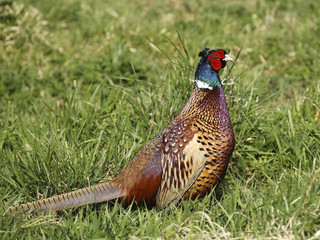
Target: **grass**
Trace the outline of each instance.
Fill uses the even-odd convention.
[[[0,169],[0,239],[138,239],[142,238],[187,239],[316,239],[320,237],[320,63],[319,14],[320,4],[316,1],[231,1],[214,3],[208,1],[76,1],[0,1]],[[170,122],[183,106],[191,92],[193,74],[198,61],[197,53],[204,47],[224,48],[239,58],[235,66],[229,65],[222,73],[237,144],[226,177],[221,185],[204,198],[193,201],[184,201],[169,214],[161,214],[152,208],[129,206],[123,208],[119,202],[77,208],[56,213],[13,216],[4,216],[6,209],[16,202],[23,203],[66,192],[110,179],[122,170],[144,144]]]

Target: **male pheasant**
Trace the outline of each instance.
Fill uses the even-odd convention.
[[[194,198],[205,194],[224,177],[230,157],[234,149],[235,141],[224,93],[219,76],[219,70],[225,67],[227,61],[234,61],[223,49],[210,50],[206,48],[198,54],[201,58],[195,74],[195,86],[190,98],[180,113],[167,127],[146,144],[119,175],[109,182],[102,183],[64,194],[10,208],[7,213],[20,212],[36,210],[44,211],[65,209],[93,203],[106,201],[117,198],[121,198],[126,202],[136,201],[138,203],[144,201],[148,203],[156,203],[157,209],[163,209],[178,202],[182,198]]]

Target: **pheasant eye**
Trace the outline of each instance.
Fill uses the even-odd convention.
[[[212,59],[214,59],[218,58],[218,54],[213,54]]]

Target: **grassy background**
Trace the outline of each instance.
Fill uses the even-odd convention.
[[[183,1],[179,0],[105,1],[79,1],[75,0],[39,1],[26,0],[22,1],[0,1],[0,202],[0,239],[85,239],[142,238],[185,239],[251,239],[255,238],[274,239],[315,239],[320,236],[320,60],[320,2],[307,0],[241,1]],[[226,49],[239,58],[234,66],[229,65],[222,73],[237,144],[225,181],[207,197],[193,201],[185,201],[169,214],[159,214],[153,209],[131,206],[124,208],[117,202],[79,208],[52,214],[4,216],[6,209],[16,202],[23,203],[62,193],[113,178],[121,170],[148,140],[167,125],[181,109],[191,93],[193,74],[198,61],[197,53],[204,47]],[[181,34],[183,45],[177,33]]]

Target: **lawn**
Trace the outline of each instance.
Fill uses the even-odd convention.
[[[0,1],[0,197],[0,239],[7,239],[257,239],[320,239],[320,19],[320,2],[308,0],[240,1],[184,1],[180,0],[104,1],[100,0],[14,1]],[[168,213],[157,212],[155,208],[131,205],[124,208],[118,201],[80,207],[55,213],[4,215],[11,205],[35,200],[66,192],[111,179],[119,173],[145,144],[177,115],[189,97],[193,87],[194,72],[198,62],[198,52],[205,47],[225,49],[237,58],[236,64],[229,64],[221,74],[236,138],[236,146],[224,181],[206,197],[192,201],[184,201]]]

